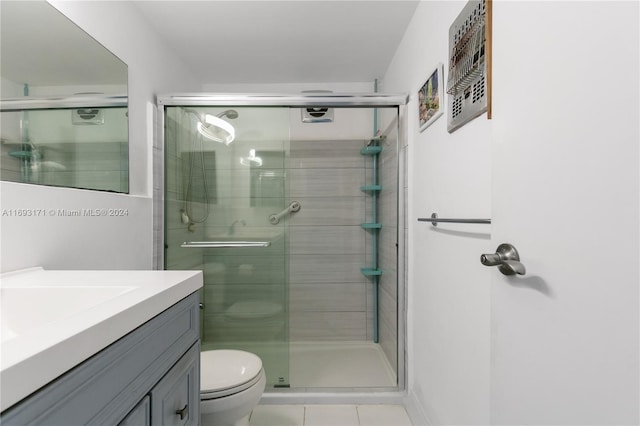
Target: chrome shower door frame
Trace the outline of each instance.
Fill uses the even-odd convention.
[[[398,108],[397,181],[398,188],[397,211],[397,271],[398,289],[397,300],[398,306],[397,367],[398,391],[403,394],[407,388],[407,325],[406,321],[407,307],[407,278],[406,274],[407,248],[405,239],[406,217],[406,201],[402,184],[407,166],[401,158],[402,148],[407,146],[408,137],[407,118],[407,104],[410,97],[406,94],[362,93],[328,93],[290,94],[244,94],[222,93],[182,93],[157,95],[156,100],[156,111],[155,120],[156,128],[153,149],[153,216],[154,244],[154,269],[164,270],[164,131],[165,127],[164,118],[165,108],[175,106],[206,106],[213,107],[217,106],[234,107],[246,106],[253,107],[288,107],[297,108],[312,107],[359,108],[394,107]],[[358,394],[351,400],[355,403],[370,400]],[[300,395],[300,400],[308,400],[310,394]],[[296,395],[292,394],[290,399],[294,400]]]

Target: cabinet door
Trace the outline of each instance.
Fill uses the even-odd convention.
[[[170,370],[151,391],[152,425],[183,426],[198,425],[200,414],[199,408],[200,400],[199,343],[195,343],[187,352]]]
[[[150,396],[145,396],[141,402],[117,425],[120,426],[151,426],[151,418],[150,416],[151,412],[150,407]]]

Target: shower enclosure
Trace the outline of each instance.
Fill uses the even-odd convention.
[[[404,387],[404,213],[403,171],[399,170],[404,134],[400,130],[407,96],[371,94],[367,96],[318,94],[306,96],[264,96],[183,95],[159,97],[164,159],[162,196],[164,233],[158,232],[159,256],[165,269],[199,269],[204,271],[201,318],[203,350],[229,348],[246,350],[260,355],[267,375],[267,391],[341,390],[368,389],[393,390]]]

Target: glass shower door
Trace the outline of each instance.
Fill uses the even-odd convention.
[[[165,269],[200,269],[204,271],[201,318],[202,332],[202,350],[221,349],[239,349],[255,353],[261,358],[267,375],[268,387],[287,387],[289,383],[288,244],[288,218],[285,214],[276,224],[270,217],[286,210],[290,202],[286,170],[289,157],[289,108],[201,108],[167,107],[165,111]],[[227,145],[204,138],[196,129],[206,116],[216,116],[231,124],[235,130],[235,140]]]

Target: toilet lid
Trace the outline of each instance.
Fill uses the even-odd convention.
[[[281,304],[272,302],[255,300],[257,301],[248,301],[236,302],[227,309],[225,313],[227,317],[238,319],[247,319],[266,318],[271,317],[280,313],[283,311]]]
[[[232,388],[238,387],[254,379],[260,372],[262,368],[262,362],[260,358],[254,354],[248,352],[236,350],[211,350],[201,352],[201,393],[214,392]]]

